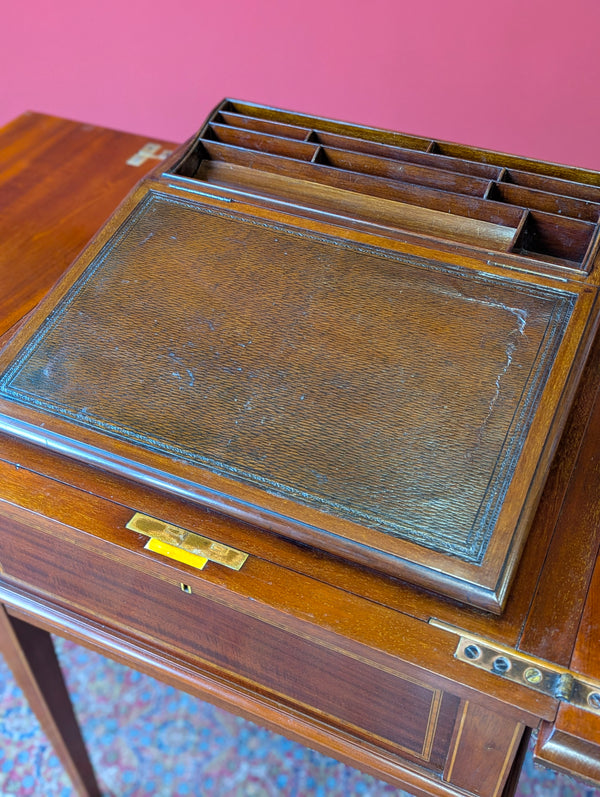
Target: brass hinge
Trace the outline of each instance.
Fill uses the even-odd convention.
[[[137,512],[126,525],[126,528],[150,537],[145,546],[147,549],[185,563],[202,570],[207,561],[212,561],[234,570],[239,570],[248,558],[248,554],[221,543],[209,539],[187,530],[152,517]]]
[[[459,640],[454,656],[461,661],[505,679],[519,684],[584,710],[600,714],[600,682],[588,679],[575,672],[520,652],[513,649],[470,634],[463,630],[431,618],[430,624],[459,636]]]
[[[133,166],[137,167],[144,164],[148,160],[164,160],[171,154],[172,150],[162,148],[160,143],[148,142],[126,161],[127,165]]]

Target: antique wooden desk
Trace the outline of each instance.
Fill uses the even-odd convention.
[[[0,582],[2,651],[80,794],[99,794],[60,673],[49,632],[70,638],[418,794],[508,796],[513,792],[531,728],[540,728],[536,751],[539,761],[600,783],[600,565],[597,560],[600,537],[600,338],[592,349],[503,613],[497,614],[466,606],[358,565],[107,473],[7,435],[0,436]],[[0,132],[0,334],[6,337],[31,311],[133,185],[170,144],[28,112]],[[125,527],[136,512],[164,520],[250,554],[239,572],[211,562],[202,571],[144,549],[146,537]]]

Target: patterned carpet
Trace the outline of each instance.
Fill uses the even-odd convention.
[[[57,650],[105,797],[314,797],[408,797],[403,792],[228,713],[201,702],[156,681],[73,644],[56,639]],[[70,797],[73,791],[58,761],[0,657],[0,796],[41,797]],[[534,766],[529,752],[518,790],[519,797],[600,797],[600,791]]]

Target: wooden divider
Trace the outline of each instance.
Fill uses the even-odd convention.
[[[222,185],[252,187],[248,169],[256,174],[256,187],[287,200],[313,202],[333,201],[331,211],[337,214],[355,214],[358,222],[377,223],[469,245],[486,248],[581,271],[589,268],[595,246],[600,215],[600,188],[596,174],[582,169],[541,163],[514,156],[382,130],[378,130],[229,100],[219,107],[198,139],[194,153],[176,168],[175,174],[203,180],[218,179]],[[206,162],[225,163],[240,169],[207,169]],[[337,189],[336,193],[308,188],[310,183]],[[450,214],[456,220],[448,223],[441,214]],[[306,188],[301,192],[297,181],[305,181]],[[259,179],[258,174],[278,176]],[[379,201],[379,214],[373,203]],[[399,203],[394,211],[390,203]]]

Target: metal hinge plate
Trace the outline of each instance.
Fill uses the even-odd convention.
[[[527,655],[513,649],[470,634],[462,630],[432,618],[430,624],[460,636],[454,656],[459,660],[502,678],[519,684],[587,711],[600,715],[600,683],[586,678],[575,672]]]
[[[126,525],[127,528],[151,538],[145,547],[149,549],[200,569],[204,566],[199,560],[215,562],[233,570],[239,570],[248,558],[248,554],[221,543],[209,539],[182,528],[173,525],[166,522],[137,512]]]
[[[162,148],[161,144],[152,142],[148,142],[126,161],[127,165],[133,166],[137,167],[144,164],[148,160],[165,160],[172,152],[172,150]]]

